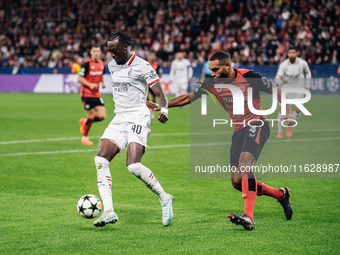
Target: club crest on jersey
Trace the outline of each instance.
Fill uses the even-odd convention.
[[[132,76],[132,69],[131,67],[128,73],[128,77],[131,78]]]

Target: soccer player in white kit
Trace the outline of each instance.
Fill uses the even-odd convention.
[[[148,188],[156,194],[161,202],[162,210],[162,220],[164,226],[170,225],[173,215],[172,209],[173,197],[169,194],[165,193],[162,187],[153,174],[148,168],[141,163],[142,159],[150,132],[150,113],[149,109],[146,105],[146,100],[148,91],[148,87],[152,87],[153,91],[159,99],[159,103],[161,107],[161,113],[157,116],[160,123],[165,123],[168,119],[168,102],[155,71],[149,63],[136,55],[127,48],[131,42],[132,38],[126,34],[119,32],[115,32],[110,35],[107,45],[109,51],[113,59],[108,65],[112,80],[113,98],[115,105],[114,117],[104,132],[100,140],[97,156],[95,158],[95,163],[97,171],[97,183],[100,195],[102,199],[104,210],[100,217],[94,221],[94,226],[98,227],[102,227],[110,223],[114,223],[118,221],[118,217],[113,208],[112,194],[111,191],[112,181],[109,166],[111,160],[123,150],[127,145],[127,154],[126,165],[129,171],[144,182]]]
[[[290,47],[288,51],[288,58],[282,62],[279,66],[275,79],[275,83],[278,85],[287,86],[307,88],[310,91],[311,72],[306,61],[298,57],[295,48]],[[286,97],[290,99],[299,98],[303,98],[304,95],[300,93],[288,93]],[[293,115],[296,121],[297,120],[301,112],[299,108],[294,105],[294,110]],[[278,125],[278,129],[277,138],[283,138],[283,128],[279,121]],[[292,127],[288,127],[286,131],[286,137],[292,137],[293,133]],[[281,120],[281,115],[280,111],[277,118]]]
[[[172,61],[170,71],[170,77],[173,83],[175,88],[175,92],[176,96],[187,94],[188,83],[189,83],[193,75],[193,71],[189,60],[185,58],[184,57],[184,53],[179,51],[176,55],[176,59]]]

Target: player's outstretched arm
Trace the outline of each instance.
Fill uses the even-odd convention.
[[[191,92],[191,93],[179,96],[175,98],[170,100],[168,103],[168,108],[180,106],[183,106],[189,104],[194,101],[200,97],[200,95],[199,93]],[[150,102],[146,102],[147,106],[151,109],[158,111],[161,109],[161,106],[157,104]]]
[[[198,95],[193,92],[190,93],[176,97],[176,98],[170,100],[168,104],[169,109],[170,108],[172,107],[183,106],[189,104],[199,98],[200,95]]]
[[[168,118],[168,101],[166,96],[160,83],[159,81],[152,86],[152,89],[156,96],[158,97],[159,101],[159,107],[161,111],[162,112],[157,115],[159,121],[164,124],[165,123],[167,122]]]

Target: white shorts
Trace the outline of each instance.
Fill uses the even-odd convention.
[[[141,119],[139,115],[138,118],[131,118],[131,115],[123,114],[117,114],[113,119],[105,130],[101,138],[99,139],[107,139],[111,141],[116,144],[119,148],[119,154],[130,142],[135,142],[147,147],[147,141],[151,131],[150,124],[150,115],[148,111]]]
[[[288,98],[286,99],[300,99],[305,97],[306,96],[302,93],[287,93],[286,97]]]
[[[175,92],[176,96],[187,94],[188,85],[188,81],[176,81],[175,84],[176,94]]]
[[[302,93],[297,93],[297,92],[295,93],[287,93],[286,95],[287,99],[300,99],[305,97],[306,96]],[[298,84],[292,85],[288,85],[288,84],[282,86],[282,89],[285,86],[286,87],[294,89],[294,88],[303,89],[304,87],[304,83],[301,84],[301,82]]]

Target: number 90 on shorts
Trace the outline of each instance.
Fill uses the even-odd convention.
[[[134,142],[138,143],[148,148],[147,141],[151,130],[149,125],[144,125],[140,123],[116,123],[113,120],[105,130],[101,138],[102,139],[107,139],[113,141],[119,148],[121,152],[129,143]]]

